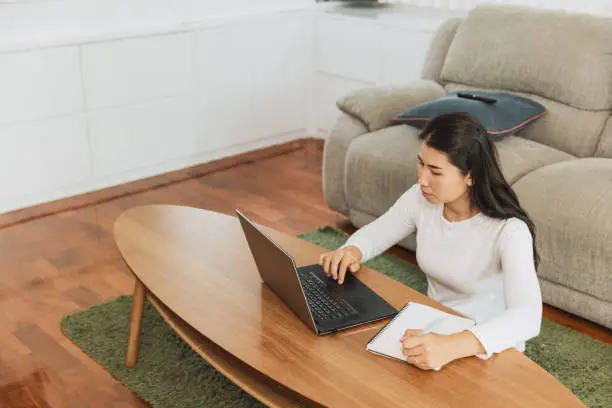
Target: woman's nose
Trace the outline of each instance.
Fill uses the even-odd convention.
[[[426,187],[428,186],[428,182],[425,177],[421,174],[420,174],[418,178],[418,182],[421,187]]]

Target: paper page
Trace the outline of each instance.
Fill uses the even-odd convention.
[[[424,329],[431,323],[442,317],[444,318],[436,324],[430,331],[441,334],[453,334],[468,329],[474,325],[473,321],[469,319],[456,316],[422,304],[410,302],[391,323],[383,328],[384,332],[380,333],[376,338],[367,345],[367,350],[405,361],[405,357],[402,352],[402,345],[400,340],[407,329]]]

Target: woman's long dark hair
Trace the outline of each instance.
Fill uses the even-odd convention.
[[[478,120],[465,113],[452,113],[438,116],[431,120],[418,136],[429,146],[447,155],[451,163],[459,169],[464,176],[471,172],[472,184],[470,195],[473,205],[486,216],[498,219],[508,219],[514,217],[526,222],[533,239],[533,257],[536,270],[540,260],[536,245],[536,235],[534,223],[519,203],[517,196],[502,174],[499,162],[497,149],[486,130]]]

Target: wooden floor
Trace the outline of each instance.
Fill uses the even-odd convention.
[[[143,204],[158,203],[186,205],[227,213],[239,208],[258,222],[292,234],[309,231],[321,225],[339,225],[349,232],[354,230],[343,217],[327,209],[321,193],[321,142],[305,141],[217,162],[85,195],[6,214],[0,216],[0,408],[93,407],[144,407],[148,406],[73,345],[60,331],[59,320],[64,315],[132,291],[133,281],[114,244],[112,230],[116,217],[127,208]],[[612,335],[610,331],[546,306],[545,314],[550,318],[612,344]],[[396,247],[391,252],[414,262],[414,255]]]

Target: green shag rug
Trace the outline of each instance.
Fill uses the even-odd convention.
[[[165,408],[206,407],[263,407],[263,405],[243,391],[204,361],[170,329],[152,306],[147,303],[144,314],[138,364],[133,368],[126,368],[124,364],[132,296],[122,296],[116,299],[64,317],[60,324],[65,335],[130,389],[154,407]],[[548,320],[544,318],[540,335],[527,343],[526,355],[551,373],[570,389],[589,407],[612,407],[612,346],[596,340]],[[417,266],[387,254],[383,254],[365,264],[423,293],[426,293],[426,279]],[[328,249],[336,249],[347,239],[347,234],[330,227],[323,227],[299,237]]]

